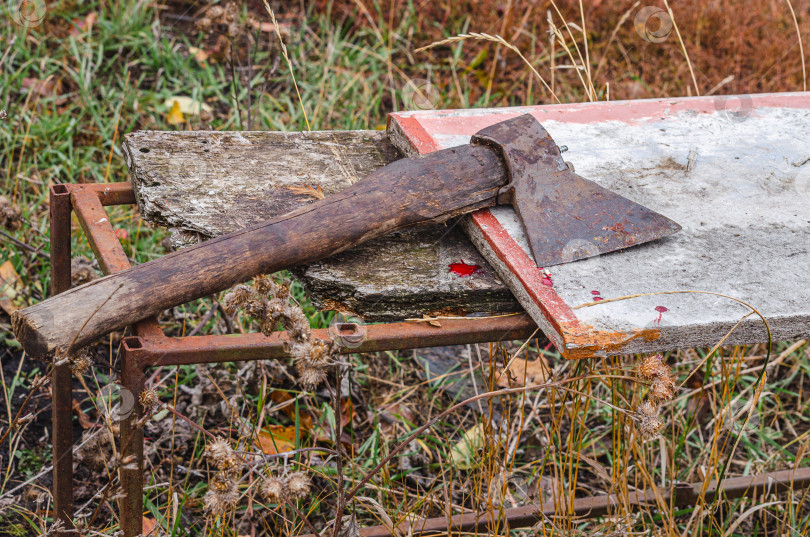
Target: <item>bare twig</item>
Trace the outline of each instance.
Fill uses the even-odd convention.
[[[341,440],[342,428],[341,390],[344,368],[339,363],[336,369],[336,385],[334,390],[330,389],[333,401],[333,409],[335,424],[335,435],[334,442],[339,455],[336,459],[337,500],[336,511],[337,515],[335,521],[333,529],[333,536],[338,537],[342,524],[343,510],[348,500],[345,496],[343,469],[343,450]]]
[[[303,521],[307,525],[314,535],[320,535],[320,533],[308,519],[295,505],[294,501],[290,501],[286,503]],[[337,516],[337,520],[340,520],[341,516]]]
[[[12,429],[15,429],[19,422],[23,412],[26,408],[30,400],[39,387],[41,387],[50,377],[50,370],[44,376],[39,379],[37,383],[33,384],[29,389],[25,398],[21,404],[15,417],[10,423],[8,428],[0,438],[0,446],[4,441]]]
[[[211,319],[217,311],[219,305],[215,297],[212,296],[211,299],[213,302],[212,306],[206,313],[200,321],[192,330],[187,336],[188,337],[196,335]]]
[[[287,51],[287,49],[282,38],[279,26],[276,19],[273,11],[266,0],[264,0],[264,4],[271,17],[282,51],[282,53],[287,63],[300,105],[308,131],[311,130],[306,111],[304,105],[294,73],[293,67]]]
[[[16,245],[37,255],[49,261],[50,257],[46,254],[45,254],[39,249],[33,247],[15,238],[9,234],[2,230],[0,230],[0,235],[2,235]]]

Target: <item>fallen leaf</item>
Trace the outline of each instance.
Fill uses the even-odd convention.
[[[157,522],[153,519],[146,516],[142,516],[142,535],[147,537],[153,533],[157,528]]]
[[[451,449],[451,455],[453,464],[460,469],[468,469],[472,467],[476,464],[476,451],[484,447],[485,437],[485,429],[483,424],[479,424],[465,432],[461,440],[456,443]]]
[[[341,427],[344,428],[348,426],[351,422],[353,417],[353,404],[350,398],[346,397],[341,400]]]
[[[193,56],[199,63],[203,63],[207,60],[209,56],[208,52],[202,49],[193,46],[189,47],[189,51]]]
[[[352,418],[354,415],[354,405],[349,397],[343,397],[340,401],[340,426],[343,430],[352,422]],[[314,435],[316,440],[332,442],[332,440],[326,432],[326,428],[332,428],[328,426],[324,427],[318,425],[315,427],[317,431]]]
[[[74,19],[73,21],[74,27],[71,31],[70,35],[74,37],[80,36],[83,32],[88,31],[92,28],[97,19],[97,12],[91,12],[83,20],[79,19]]]
[[[212,112],[213,109],[208,105],[199,101],[186,96],[174,96],[167,99],[164,103],[164,107],[173,111],[176,105],[180,113],[187,115],[199,115],[201,111]]]
[[[497,386],[501,388],[509,388],[511,379],[511,387],[523,386],[540,384],[546,381],[550,375],[550,369],[548,363],[544,357],[537,358],[539,359],[529,361],[518,358],[512,360],[508,370],[504,370],[496,382]]]
[[[340,440],[347,450],[352,450],[351,437],[344,429],[351,423],[353,416],[353,404],[350,398],[346,397],[341,399],[340,418],[341,427],[343,430]],[[312,437],[318,442],[323,442],[332,443],[333,441],[331,426],[325,423],[319,423],[314,426],[312,433]],[[328,420],[321,420],[324,422]]]
[[[296,194],[309,196],[318,199],[324,199],[325,196],[320,186],[316,189],[308,185],[295,185],[293,186],[287,186],[286,188]]]
[[[83,411],[79,402],[75,398],[72,401],[72,409],[73,413],[77,416],[80,426],[84,429],[89,429],[92,425],[89,418]]]
[[[385,435],[393,433],[398,434],[410,431],[412,425],[415,421],[415,414],[401,401],[391,401],[377,409],[377,415],[379,419],[380,429]]]
[[[292,451],[295,447],[295,426],[290,426],[273,425],[261,430],[258,435],[259,448],[266,454],[270,455]]]
[[[56,79],[52,76],[50,76],[43,80],[32,78],[23,78],[22,83],[23,88],[28,89],[29,91],[42,97],[51,97],[60,94],[62,87],[61,80]]]
[[[179,104],[180,103],[174,102],[167,116],[166,121],[170,124],[175,125],[184,123],[185,120]]]
[[[310,412],[304,409],[299,406],[298,413],[298,418],[300,427],[309,433],[313,428],[313,417]],[[270,398],[277,406],[293,400],[295,398],[288,392],[279,390],[275,390],[270,393]],[[295,421],[296,417],[295,403],[289,403],[281,408],[281,411],[292,420]]]
[[[379,420],[379,429],[383,436],[388,438],[409,432],[412,428],[414,421],[413,413],[406,407],[400,404],[396,404],[387,408],[383,407],[377,409],[377,416]]]
[[[436,327],[440,327],[442,326],[440,322],[434,318],[426,314],[423,314],[423,319],[427,320],[427,323],[432,326]]]
[[[342,520],[342,525],[339,532],[337,537],[360,537],[360,532],[358,524],[356,519],[356,515],[353,513],[349,516],[344,516]]]
[[[19,309],[14,302],[19,295],[23,288],[22,280],[15,270],[10,260],[8,260],[0,266],[0,307],[10,315],[15,311]]]
[[[229,38],[225,35],[219,35],[215,45],[207,51],[208,57],[215,62],[225,62],[230,54],[231,47]]]

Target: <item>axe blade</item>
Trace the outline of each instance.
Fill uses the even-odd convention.
[[[559,148],[545,129],[533,116],[526,114],[485,128],[472,137],[471,143],[486,145],[500,152],[508,168],[509,184],[501,190],[499,203],[512,203],[522,222],[536,263],[540,267],[552,266],[607,253],[661,238],[679,231],[682,227],[668,218],[580,176],[571,171],[563,159]]]

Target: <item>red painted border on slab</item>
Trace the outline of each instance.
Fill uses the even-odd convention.
[[[392,113],[388,118],[389,129],[391,121],[395,121],[406,135],[409,143],[414,150],[421,155],[442,149],[428,132],[424,128],[418,118],[406,117],[395,117]]]
[[[687,111],[702,113],[713,113],[728,110],[732,112],[739,110],[741,114],[755,113],[756,109],[761,107],[810,108],[810,92],[796,92],[746,95],[615,101],[502,108],[498,109],[440,110],[392,113],[388,121],[396,121],[410,137],[411,129],[417,123],[419,132],[413,131],[412,145],[421,153],[445,148],[435,139],[435,135],[471,135],[490,125],[528,112],[541,122],[550,120],[571,123],[588,123],[606,121],[619,121],[632,124],[642,122],[660,120]]]
[[[534,262],[501,224],[489,209],[483,209],[471,214],[472,219],[496,254],[507,266],[512,273],[520,280],[530,297],[557,332],[562,335],[564,324],[566,329],[583,327],[574,312],[566,302],[550,287],[542,283],[543,276],[541,271]]]

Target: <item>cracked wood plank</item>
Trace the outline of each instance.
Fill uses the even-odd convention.
[[[140,131],[127,135],[123,145],[141,216],[150,223],[169,228],[175,248],[228,233],[289,212],[316,199],[301,193],[301,187],[320,188],[326,196],[347,188],[377,168],[400,157],[382,131],[265,132],[219,132],[211,131],[177,132]],[[496,313],[521,310],[515,299],[464,234],[451,223],[392,234],[294,271],[317,307],[351,312],[371,321],[388,321],[429,314]],[[470,276],[458,277],[449,270],[450,263],[464,263],[482,267]],[[340,225],[336,221],[323,225]]]

